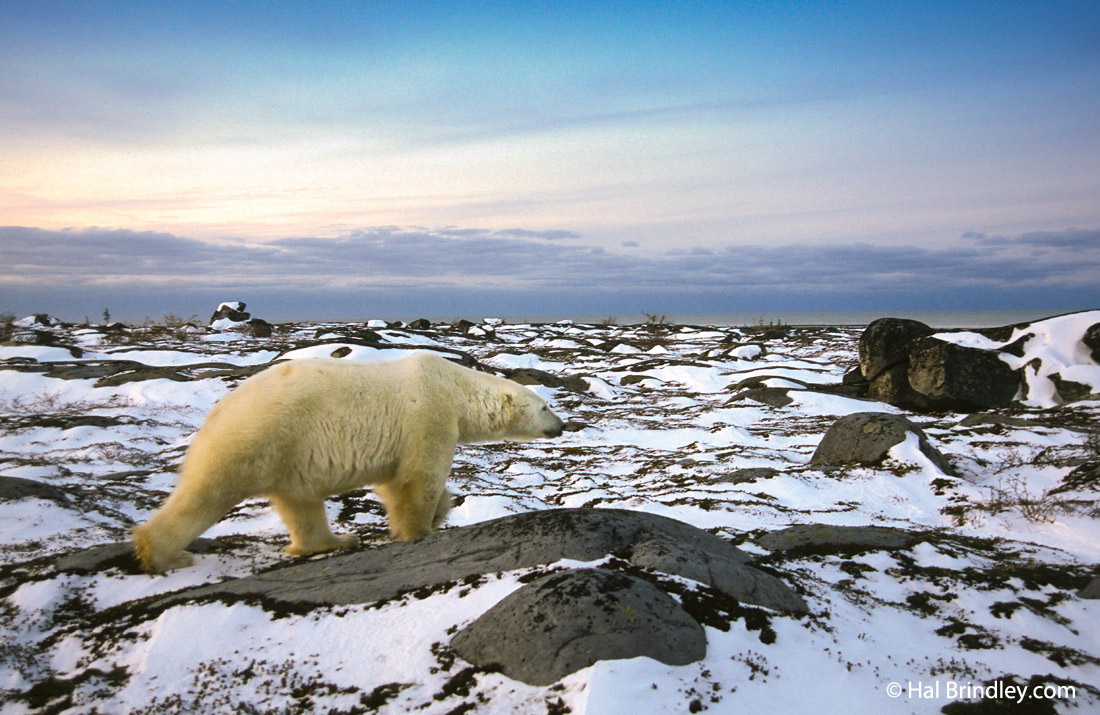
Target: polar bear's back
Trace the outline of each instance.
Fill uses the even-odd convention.
[[[456,429],[447,405],[455,403],[453,397],[438,394],[450,390],[449,361],[431,355],[415,354],[397,361],[353,361],[329,358],[303,359],[280,363],[248,379],[218,402],[193,440],[181,479],[188,479],[188,472],[236,471],[238,479],[265,483],[324,478],[332,483],[323,488],[333,494],[389,475],[419,436],[429,432],[446,440],[446,435]]]

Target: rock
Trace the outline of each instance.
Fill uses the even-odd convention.
[[[883,370],[868,386],[867,395],[872,399],[889,404],[919,411],[930,409],[929,401],[911,388],[908,379],[908,363],[900,363]]]
[[[1089,327],[1086,331],[1081,341],[1091,352],[1091,357],[1094,362],[1100,363],[1100,322]]]
[[[426,330],[431,328],[431,323],[428,319],[420,318],[422,319],[417,319],[409,323],[408,327],[412,329],[419,330]]]
[[[974,427],[982,425],[993,425],[1032,429],[1038,426],[1043,426],[1039,421],[1025,417],[1016,417],[1008,415],[975,413],[969,415],[961,420],[958,425],[964,427]]]
[[[519,514],[437,533],[424,538],[351,553],[342,552],[318,560],[276,568],[252,576],[183,590],[164,597],[161,602],[168,605],[194,598],[260,598],[266,603],[337,605],[383,601],[426,588],[438,587],[474,576],[550,564],[565,559],[593,561],[614,553],[635,565],[699,581],[743,602],[785,612],[806,613],[806,603],[778,578],[750,566],[748,556],[720,538],[682,522],[650,514],[620,510],[575,508],[548,510]]]
[[[631,374],[622,377],[618,383],[622,386],[627,386],[639,383],[645,380],[654,380],[658,382],[665,382],[659,378],[654,377],[650,375],[636,374]]]
[[[763,467],[761,468],[747,468],[739,469],[719,477],[714,480],[717,483],[728,483],[737,484],[756,481],[758,479],[765,479],[770,478],[780,473],[778,469]]]
[[[573,392],[588,392],[590,389],[590,385],[583,377],[576,375],[570,375],[563,378],[562,377],[563,387]]]
[[[252,337],[261,338],[270,337],[273,331],[273,326],[266,321],[258,318],[254,318],[248,321],[248,325],[249,331]]]
[[[908,382],[912,389],[927,398],[934,409],[959,410],[984,409],[1007,406],[1014,400],[1020,388],[1020,375],[999,357],[998,352],[953,344],[931,337],[924,337],[913,341],[909,353]]]
[[[12,321],[12,325],[18,327],[30,327],[35,325],[52,326],[61,324],[61,321],[45,313],[40,313],[31,315],[20,319]]]
[[[124,425],[124,421],[118,418],[102,415],[71,415],[62,413],[60,414],[34,414],[17,417],[0,417],[0,425],[17,429],[42,428],[54,428],[65,430],[81,427],[94,427],[103,428]]]
[[[1090,582],[1078,592],[1078,597],[1085,599],[1100,599],[1100,576],[1094,576]]]
[[[904,441],[910,432],[918,436],[922,453],[926,456],[945,474],[954,475],[954,471],[944,456],[929,443],[922,430],[902,416],[878,412],[856,413],[843,417],[831,426],[818,446],[809,463],[814,466],[837,466],[849,464],[876,465],[885,458],[892,447]]]
[[[733,396],[729,402],[737,402],[748,399],[775,407],[784,407],[793,403],[795,401],[788,394],[789,388],[773,387],[758,387],[745,390]]]
[[[550,373],[534,368],[517,368],[505,371],[505,376],[509,379],[523,385],[539,385],[552,388],[560,388],[564,384],[562,379]]]
[[[17,477],[0,476],[0,500],[16,500],[30,498],[46,499],[58,502],[68,502],[68,496],[62,489],[39,481]]]
[[[525,385],[540,385],[552,388],[563,388],[575,392],[586,392],[590,389],[587,381],[578,376],[569,376],[562,378],[547,372],[533,368],[518,368],[505,371],[505,376],[512,381]]]
[[[869,383],[869,382],[863,374],[862,369],[858,364],[847,372],[845,374],[842,379],[842,385],[849,385],[862,386],[865,390]]]
[[[94,387],[106,387],[115,386],[131,382],[159,379],[166,379],[179,382],[190,380],[187,376],[174,369],[165,367],[149,367],[131,371],[118,373],[100,378],[95,382]]]
[[[227,302],[220,304],[208,322],[212,325],[217,321],[226,320],[234,322],[244,322],[249,320],[251,316],[245,311],[246,303],[238,301],[236,302]]]
[[[1048,377],[1054,386],[1062,400],[1066,402],[1070,402],[1088,399],[1096,399],[1098,396],[1094,391],[1091,385],[1065,379],[1058,373],[1052,373]]]
[[[840,526],[820,524],[794,526],[770,532],[756,539],[755,544],[772,551],[792,552],[800,554],[811,553],[848,553],[871,550],[892,550],[908,548],[919,542],[922,537],[897,529],[873,526]]]
[[[96,572],[113,567],[132,573],[143,573],[134,554],[132,545],[127,542],[107,544],[93,547],[62,556],[55,560],[54,565],[59,571],[82,574]],[[212,539],[198,538],[186,548],[193,553],[207,553],[224,548],[223,542]]]
[[[536,686],[547,686],[600,660],[625,659],[646,656],[669,665],[687,665],[706,656],[706,638],[702,626],[687,614],[673,598],[646,581],[621,573],[591,569],[549,573],[511,594],[453,637],[451,645],[462,658],[483,668],[497,663],[506,676]]]
[[[930,335],[935,331],[930,327],[918,321],[898,318],[881,318],[870,323],[861,336],[859,344],[859,358],[861,372],[866,379],[872,382],[886,369],[896,364],[908,360],[909,345],[918,338]]]

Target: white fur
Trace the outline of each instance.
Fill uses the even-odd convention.
[[[134,530],[134,548],[145,570],[159,572],[192,564],[192,556],[182,549],[240,501],[257,495],[269,498],[292,536],[287,553],[299,555],[359,544],[356,535],[336,536],[330,531],[324,509],[324,498],[371,484],[386,507],[392,535],[401,541],[423,537],[441,523],[451,505],[445,485],[457,444],[493,440],[525,440],[561,434],[563,423],[535,393],[512,381],[466,368],[438,356],[420,352],[398,361],[362,362],[333,359],[294,360],[274,366],[248,379],[217,403],[192,441],[176,489],[149,521]]]

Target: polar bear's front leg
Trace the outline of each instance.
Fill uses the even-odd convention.
[[[445,519],[452,506],[452,494],[445,488],[441,491],[431,525],[433,529],[437,529]]]
[[[330,529],[325,511],[323,498],[292,498],[285,495],[272,494],[269,499],[287,527],[290,534],[291,542],[285,551],[289,555],[298,556],[342,548],[352,548],[359,545],[359,537],[353,534],[345,535],[334,535]]]
[[[376,492],[383,502],[386,509],[391,535],[397,542],[417,539],[432,533],[434,525],[441,521],[446,512],[438,516],[439,509],[450,507],[449,492],[444,499],[442,481],[437,488],[427,480],[396,481],[376,486]]]

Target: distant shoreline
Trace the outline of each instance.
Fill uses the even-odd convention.
[[[917,320],[935,328],[985,328],[1017,324],[1079,311],[1075,310],[1006,309],[1002,310],[923,310],[843,311],[790,311],[722,313],[671,313],[654,315],[668,324],[725,327],[735,327],[767,325],[860,327],[880,318],[891,317]],[[443,317],[413,316],[397,318],[376,316],[370,318],[282,320],[276,322],[358,322],[373,319],[412,321],[420,317],[426,317],[433,322],[450,322],[462,319],[477,321],[496,318],[510,324],[543,324],[569,320],[579,324],[601,324],[607,321],[622,325],[643,324],[650,320],[649,314],[591,314],[452,316]]]

